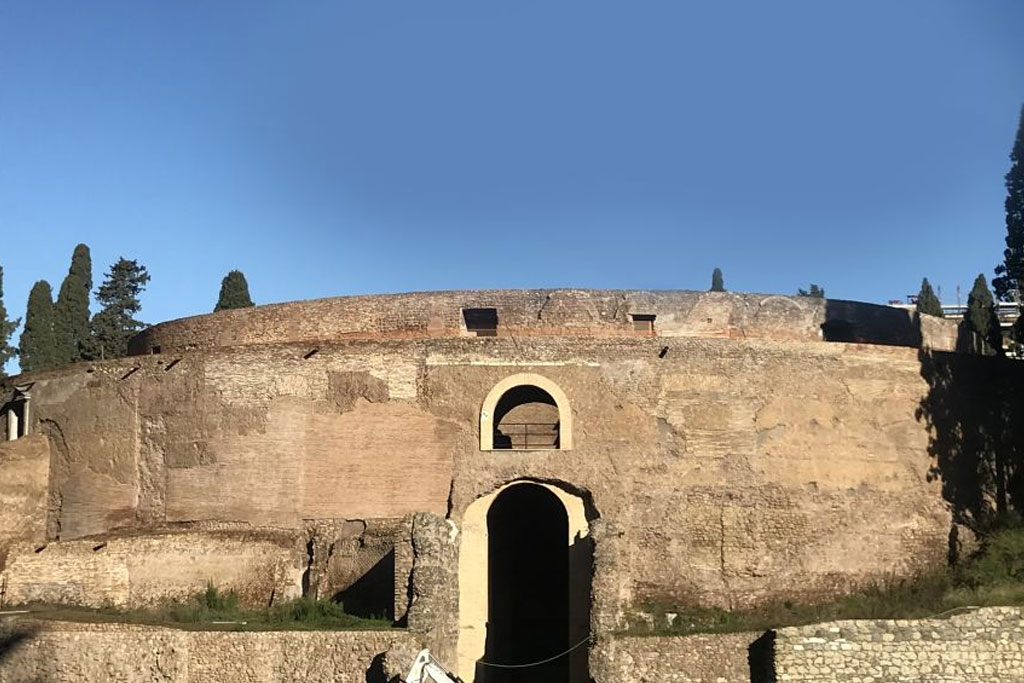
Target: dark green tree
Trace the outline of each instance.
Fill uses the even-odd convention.
[[[135,315],[142,309],[139,296],[151,278],[145,267],[134,260],[128,260],[122,257],[109,268],[104,281],[96,291],[96,298],[102,309],[92,317],[92,339],[89,353],[95,358],[115,358],[127,355],[129,340],[144,327],[143,323],[135,319]]]
[[[69,363],[88,359],[90,342],[90,293],[92,289],[92,267],[89,247],[80,243],[75,247],[69,271],[61,286],[55,307],[55,329],[63,363]]]
[[[1024,105],[1022,107],[1015,142],[1010,155],[1011,167],[1005,178],[1007,196],[1005,202],[1006,244],[1003,263],[997,266],[995,270],[997,277],[993,279],[993,287],[999,300],[1021,300],[1021,290],[1024,286]]]
[[[924,278],[917,298],[916,309],[919,312],[938,317],[945,317],[940,302],[928,280]]]
[[[20,323],[20,319],[12,320],[8,320],[6,309],[3,302],[3,270],[0,266],[0,378],[6,377],[5,366],[7,362],[17,355],[17,349],[10,344],[11,337]]]
[[[809,291],[801,288],[798,288],[797,296],[802,296],[816,298],[825,298],[825,292],[824,288],[818,286],[817,284],[811,283]]]
[[[19,347],[21,371],[37,371],[51,369],[61,364],[61,356],[55,333],[55,319],[51,285],[45,281],[37,281],[31,290],[28,299],[25,320],[25,326],[20,338]]]
[[[717,292],[725,292],[724,281],[721,269],[716,267],[713,271],[710,291]]]
[[[979,274],[968,296],[967,309],[961,325],[974,334],[983,344],[982,351],[986,346],[989,352],[1002,354],[1002,336],[993,298],[983,274]]]
[[[223,310],[251,307],[255,305],[250,296],[246,279],[243,273],[237,270],[231,270],[222,280],[218,301],[214,309],[215,312]]]

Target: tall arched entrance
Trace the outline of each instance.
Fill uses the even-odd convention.
[[[568,521],[565,509],[556,496],[543,487],[531,484],[520,484],[508,488],[499,495],[488,511],[488,623],[484,661],[489,663],[515,665],[542,661],[568,649],[569,589],[567,534]],[[503,668],[483,665],[475,678],[484,683],[518,683],[522,681],[534,681],[538,683],[565,683],[568,679],[568,658],[562,657],[544,664],[523,669]]]
[[[479,683],[513,683],[528,681],[542,683],[584,683],[588,681],[586,640],[589,632],[593,547],[583,499],[547,483],[515,481],[471,503],[463,516],[459,563],[459,633],[457,671],[464,680]],[[579,643],[583,645],[547,664],[527,668],[495,666],[528,664],[560,655]]]

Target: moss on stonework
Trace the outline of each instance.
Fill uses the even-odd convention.
[[[918,619],[950,615],[966,607],[1007,606],[1024,606],[1024,524],[1017,520],[987,534],[979,551],[965,563],[915,578],[884,581],[832,601],[811,604],[788,601],[769,602],[747,610],[726,610],[717,608],[687,607],[674,608],[663,604],[645,604],[621,635],[686,635],[700,633],[724,633],[755,631],[850,619]]]
[[[34,604],[25,606],[32,617],[42,619],[94,623],[125,623],[172,627],[190,630],[223,630],[246,631],[285,630],[375,630],[391,628],[391,621],[381,618],[363,618],[346,613],[341,603],[304,597],[263,608],[247,608],[239,605],[238,596],[232,592],[222,592],[211,585],[206,590],[183,602],[169,602],[157,607],[141,609],[122,609],[111,607],[96,609],[81,607]]]

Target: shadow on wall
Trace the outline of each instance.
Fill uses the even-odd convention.
[[[380,618],[394,620],[394,595],[395,553],[393,549],[385,555],[368,571],[348,587],[334,595],[332,599],[342,604],[346,613],[365,618]]]
[[[35,634],[33,630],[19,630],[9,633],[0,634],[0,666],[2,666],[13,651],[25,642],[31,639]]]
[[[860,302],[827,299],[825,303],[825,319],[821,326],[823,340],[831,342],[863,343],[910,347],[916,348],[921,346],[922,338],[917,314],[903,309]]]
[[[748,647],[748,661],[751,683],[776,683],[777,679],[775,664],[775,641],[776,635],[774,631],[768,630]]]
[[[975,532],[1008,513],[1024,511],[1024,368],[1024,362],[1003,358],[922,350],[919,355],[922,376],[928,383],[929,391],[917,410],[916,418],[928,427],[930,434],[929,453],[933,460],[929,477],[941,479],[945,498],[951,506],[954,524],[950,539],[950,560],[957,560],[957,528],[962,525]]]

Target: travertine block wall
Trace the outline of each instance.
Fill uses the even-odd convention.
[[[843,318],[872,340],[907,345],[923,333],[906,311],[846,302],[729,293],[547,291],[469,292],[332,299],[228,312],[160,325],[138,339],[137,350],[158,353],[31,374],[15,381],[31,384],[33,430],[50,448],[45,540],[84,542],[69,565],[96,573],[96,585],[118,585],[92,546],[132,535],[139,550],[163,558],[161,547],[137,540],[167,530],[219,525],[292,534],[313,545],[298,564],[309,568],[309,588],[327,595],[352,584],[358,567],[373,566],[389,551],[369,533],[365,547],[331,553],[332,534],[308,537],[310,529],[431,513],[459,526],[469,504],[515,480],[540,480],[585,500],[594,541],[593,618],[613,630],[632,612],[653,606],[714,605],[732,609],[771,599],[819,599],[889,575],[908,575],[946,560],[951,515],[932,472],[929,432],[917,415],[930,388],[915,348],[821,342],[821,323]],[[566,393],[574,427],[571,451],[481,452],[479,433],[481,402],[500,381],[520,373],[541,374]],[[499,312],[499,337],[478,338],[461,329],[461,306],[495,306]],[[19,576],[49,576],[60,543],[34,557],[23,551]],[[243,580],[227,564],[213,582],[269,586],[262,574]],[[632,313],[657,313],[653,336],[633,331]],[[396,575],[412,571],[408,551],[395,554]],[[455,603],[434,610],[439,619],[458,620]],[[142,582],[156,596],[181,590],[173,577],[167,590]],[[110,587],[119,601],[141,600]]]
[[[759,636],[755,633],[734,633],[730,634],[704,634],[670,637],[642,636],[622,636],[602,639],[593,649],[591,656],[591,673],[596,681],[614,683],[751,683],[748,648]]]
[[[595,612],[617,622],[624,612],[647,604],[740,606],[767,599],[824,596],[891,574],[908,574],[946,559],[949,518],[938,481],[930,481],[929,434],[915,414],[929,390],[915,349],[811,342],[650,337],[543,339],[464,338],[323,344],[313,356],[301,345],[252,346],[170,356],[148,356],[34,375],[33,410],[54,451],[50,479],[49,538],[70,539],[199,523],[225,523],[300,531],[319,520],[394,519],[420,511],[449,516],[456,525],[471,502],[515,479],[537,478],[579,493],[590,503],[590,521],[603,520],[616,536],[615,543],[597,541],[595,583]],[[540,373],[563,389],[573,412],[574,442],[572,451],[480,452],[478,429],[482,400],[501,379],[520,372]]]
[[[843,621],[811,626],[781,629],[775,632],[775,676],[779,682],[796,683],[901,683],[909,680],[927,683],[1006,683],[1024,681],[1024,611],[1016,606],[979,609],[942,619],[861,621]]]
[[[0,626],[0,640],[4,647],[4,657],[0,658],[0,683],[92,683],[105,680],[114,683],[296,683],[319,681],[335,683],[384,683],[388,680],[381,660],[393,646],[416,652],[412,637],[403,631],[273,632],[196,632],[141,626],[13,621]]]
[[[11,606],[34,602],[73,604],[100,607],[108,605],[134,608],[171,600],[186,601],[212,583],[220,590],[236,592],[245,604],[264,605],[301,596],[301,576],[305,568],[304,538],[283,532],[202,532],[196,531],[54,542],[44,546],[25,544],[13,546],[3,576],[6,586],[5,603]]]

